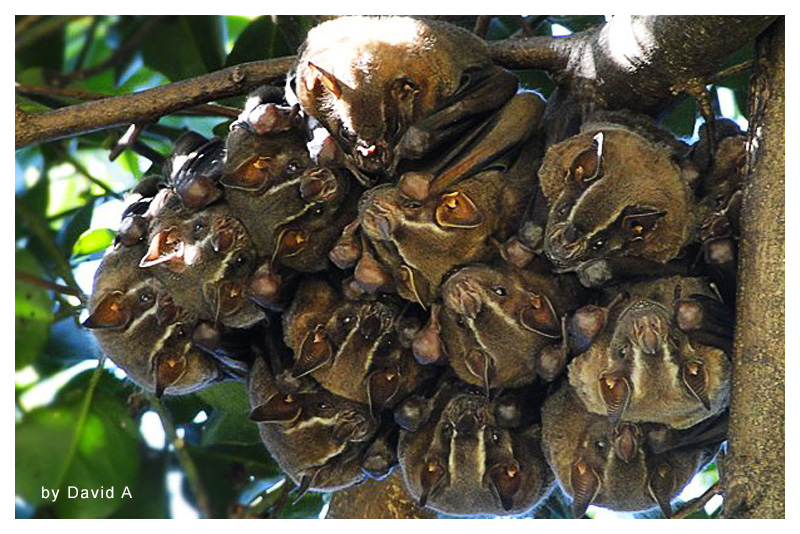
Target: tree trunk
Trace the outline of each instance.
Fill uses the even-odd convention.
[[[750,125],[748,137],[748,157],[742,213],[737,306],[737,324],[734,342],[731,413],[728,450],[725,461],[724,479],[726,497],[725,516],[740,518],[779,518],[785,516],[785,310],[785,191],[784,187],[785,167],[784,109],[785,91],[785,18],[779,18],[757,41],[757,59],[750,99]]]

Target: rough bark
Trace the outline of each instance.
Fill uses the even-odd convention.
[[[293,56],[271,60],[246,63],[198,77],[131,94],[74,105],[43,113],[27,113],[15,106],[15,149],[32,144],[113,127],[155,122],[162,116],[214,100],[247,93],[264,84],[276,83],[284,78],[294,62]]]
[[[428,509],[420,508],[406,490],[399,469],[395,469],[394,473],[389,477],[381,481],[369,480],[362,484],[337,492],[332,496],[329,510],[326,518],[339,519],[415,519],[436,518],[436,513]]]
[[[751,92],[747,171],[742,210],[737,305],[737,325],[734,339],[731,414],[728,451],[726,456],[724,477],[726,498],[725,516],[741,518],[779,518],[785,516],[785,190],[785,19],[781,18],[758,40],[756,69]]]
[[[558,87],[549,100],[545,119],[548,143],[555,142],[575,133],[585,113],[594,109],[627,109],[651,115],[659,113],[680,95],[704,90],[706,78],[720,70],[727,57],[756,36],[774,20],[774,16],[630,16],[614,18],[607,23],[567,37],[558,38],[536,37],[490,43],[494,62],[509,68],[542,68],[553,75]]]

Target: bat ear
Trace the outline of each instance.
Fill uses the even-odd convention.
[[[401,379],[399,370],[396,365],[382,370],[371,373],[367,379],[367,393],[369,405],[373,413],[377,413],[393,399],[399,391]]]
[[[308,333],[303,341],[292,371],[293,378],[298,378],[311,373],[331,362],[334,356],[332,344],[322,325],[317,325],[314,330]]]
[[[422,397],[414,396],[405,401],[395,409],[394,414],[395,422],[404,430],[412,433],[416,432],[423,423],[425,423],[428,417],[428,409],[427,402]]]
[[[623,376],[615,376],[610,374],[606,374],[600,377],[600,388],[602,397],[606,406],[607,414],[611,423],[612,427],[616,427],[628,406],[631,395],[631,391],[629,382],[627,378]]]
[[[431,459],[421,465],[420,483],[422,492],[419,501],[419,507],[425,507],[430,496],[433,496],[440,487],[444,481],[446,472],[444,467],[441,462]]]
[[[706,410],[710,410],[711,408],[707,390],[708,384],[708,378],[706,369],[702,362],[696,360],[692,360],[684,363],[681,368],[681,378],[684,384],[695,398],[702,403]]]
[[[425,326],[414,337],[412,344],[412,350],[415,358],[418,363],[425,365],[440,362],[445,356],[445,351],[441,337],[441,326],[439,320],[439,314],[441,311],[441,305],[437,303],[432,305],[429,319]]]
[[[259,423],[277,423],[292,422],[298,418],[301,414],[302,408],[296,396],[292,394],[285,394],[277,393],[270,398],[267,402],[253,409],[249,416],[250,420]]]
[[[105,296],[98,304],[88,318],[83,322],[83,326],[90,329],[112,329],[125,327],[131,319],[131,314],[124,302],[124,293],[121,291],[115,291]]]
[[[306,173],[301,177],[299,189],[301,196],[306,203],[325,201],[336,195],[338,184],[335,174],[329,169],[325,168],[320,168]]]
[[[527,329],[548,338],[555,339],[560,339],[562,334],[561,322],[550,300],[546,295],[542,295],[529,291],[527,294],[527,302],[524,306],[520,314],[520,323]]]
[[[571,180],[579,185],[588,184],[602,177],[602,157],[604,137],[601,131],[594,138],[591,147],[583,151],[576,156],[571,165],[567,176],[567,180]]]
[[[623,212],[623,218],[621,223],[623,230],[630,239],[641,239],[656,228],[658,221],[666,215],[666,211],[648,208],[632,207],[628,207]]]
[[[271,168],[272,158],[267,156],[258,156],[249,159],[243,163],[232,172],[223,176],[219,182],[226,188],[245,190],[243,191],[257,191],[263,188],[273,177],[273,173]]]
[[[176,383],[184,374],[187,368],[187,362],[184,355],[165,355],[161,354],[156,356],[155,361],[155,381],[156,389],[155,393],[158,398],[162,396],[166,388]]]
[[[312,91],[317,81],[321,82],[325,89],[331,93],[336,99],[341,99],[343,92],[341,82],[331,73],[314,64],[313,62],[309,61],[308,66],[311,71],[314,75],[314,80],[311,87],[306,87]]]
[[[273,260],[279,258],[285,258],[295,256],[304,250],[308,243],[308,234],[306,231],[297,229],[284,229],[281,233],[278,238]]]
[[[513,460],[506,464],[497,464],[491,471],[491,478],[492,484],[498,495],[504,510],[509,511],[513,509],[514,503],[514,497],[518,492],[521,486],[522,477],[518,462]]]
[[[572,488],[573,497],[572,508],[573,518],[580,518],[584,516],[588,507],[593,501],[600,490],[601,482],[599,477],[593,468],[581,458],[572,465],[570,476],[570,484]]]
[[[671,514],[671,506],[670,502],[675,485],[674,477],[674,473],[670,465],[665,462],[659,462],[655,467],[648,478],[648,489],[653,499],[659,506],[664,516],[668,518]]]
[[[160,231],[151,238],[146,254],[140,261],[139,266],[142,268],[148,268],[163,263],[174,260],[183,262],[185,243],[178,235],[176,227],[169,229]]]
[[[453,192],[442,195],[439,205],[436,210],[435,215],[437,224],[442,227],[467,228],[473,228],[478,226],[483,222],[484,218],[482,214],[471,199],[466,194],[459,192]]]

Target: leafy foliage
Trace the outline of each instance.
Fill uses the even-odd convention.
[[[198,505],[185,462],[175,452],[175,442],[158,449],[147,444],[141,418],[150,410],[149,401],[109,363],[92,370],[101,354],[93,338],[78,323],[82,302],[73,295],[90,291],[92,273],[103,250],[111,243],[121,209],[118,199],[141,178],[160,169],[160,159],[186,127],[207,135],[225,132],[229,117],[172,116],[146,128],[139,140],[149,151],[127,149],[112,163],[107,156],[125,129],[113,129],[16,151],[15,267],[26,275],[15,280],[15,485],[18,516],[49,517],[171,517],[175,499],[185,498],[191,505]],[[15,80],[20,84],[38,87],[37,91],[18,90],[15,103],[28,111],[58,108],[102,95],[123,94],[189,78],[239,63],[292,54],[315,21],[309,16],[247,18],[239,16],[17,16]],[[247,418],[249,407],[242,383],[225,383],[199,393],[165,400],[171,419],[208,498],[211,516],[318,517],[329,497],[311,493],[294,503],[282,474],[262,446],[256,428]],[[504,39],[530,31],[537,35],[551,35],[555,24],[574,32],[605,21],[602,16],[527,16],[525,31],[518,16],[493,17],[487,30],[487,40]],[[684,99],[663,120],[677,135],[692,136],[698,114],[694,102]],[[549,95],[555,87],[547,75],[539,71],[518,72],[524,86]],[[743,71],[719,82],[734,92],[740,110],[744,110],[748,71]],[[114,499],[65,499],[69,487],[114,489]],[[569,506],[556,494],[539,513],[549,517],[569,517]],[[732,66],[752,57],[752,47],[740,51],[729,60]],[[183,481],[183,492],[168,490],[168,479],[178,473]],[[61,490],[56,502],[43,498],[42,487]],[[458,22],[471,29],[475,17],[460,17]],[[235,98],[221,103],[238,106],[244,98]],[[133,498],[123,498],[123,488],[128,487]],[[68,288],[54,291],[53,284]]]

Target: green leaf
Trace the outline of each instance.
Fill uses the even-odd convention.
[[[324,493],[314,492],[308,492],[295,504],[290,496],[290,500],[278,516],[281,519],[301,519],[318,518],[323,508],[330,497]]]
[[[175,81],[203,74],[218,69],[222,66],[224,51],[221,33],[221,20],[219,16],[176,16],[168,19],[144,41],[143,54],[145,64],[167,76],[171,81]]]
[[[139,474],[139,479],[135,482],[135,487],[131,487],[132,499],[125,499],[120,507],[109,517],[113,518],[148,519],[169,519],[169,503],[166,483],[166,479],[169,455],[161,451],[157,453],[148,451],[143,458]]]
[[[75,378],[61,390],[52,404],[25,414],[15,430],[15,490],[32,506],[50,506],[58,517],[71,518],[106,518],[125,502],[122,496],[125,488],[135,489],[139,473],[141,451],[140,440],[135,422],[127,413],[124,396],[119,395],[120,382],[104,371],[95,390],[74,454],[70,457],[71,446],[85,396],[85,384],[94,371],[87,371]],[[113,498],[106,492],[103,498],[69,498],[69,486],[80,489],[113,489]],[[66,465],[67,469],[56,501],[48,503],[42,496],[42,487],[54,489],[59,475]]]
[[[65,28],[62,24],[57,30],[45,32],[33,41],[17,49],[15,55],[16,60],[15,69],[16,74],[31,67],[40,67],[61,73],[63,62],[63,57],[65,45]],[[26,32],[35,32],[46,26],[53,25],[59,25],[59,16],[50,16],[42,19],[28,28]]]
[[[112,244],[115,236],[115,232],[107,228],[98,228],[84,231],[77,240],[73,246],[72,251],[72,256],[75,257],[85,255],[104,250]]]
[[[236,41],[224,65],[229,66],[256,60],[291,55],[293,52],[287,43],[284,34],[273,22],[271,16],[262,16],[251,22],[244,30]]]
[[[79,238],[86,232],[90,225],[94,208],[94,202],[91,201],[72,214],[65,218],[63,224],[56,237],[56,243],[63,253],[63,255],[68,257],[73,251],[75,245]]]
[[[672,108],[666,116],[662,118],[661,124],[668,129],[675,135],[679,137],[691,137],[694,131],[694,127],[696,116],[696,108],[694,99],[684,97],[679,103]]]
[[[48,291],[44,288],[19,279],[15,279],[15,369],[19,369],[31,364],[47,342],[50,325],[53,319],[53,303]],[[15,269],[43,278],[43,272],[30,252],[18,249],[15,253]]]
[[[257,425],[250,421],[248,416],[251,410],[243,382],[224,382],[205,389],[196,394],[211,406],[211,412],[208,419],[203,425],[201,444],[205,446],[217,444],[229,444],[244,445],[261,444]]]
[[[202,484],[208,495],[210,502],[212,517],[219,518],[228,517],[230,506],[238,502],[242,493],[247,491],[249,487],[265,479],[275,479],[283,474],[261,444],[248,446],[220,445],[205,447],[197,447],[187,444],[187,448],[197,467]],[[191,503],[195,501],[188,484],[184,484],[184,494]]]

